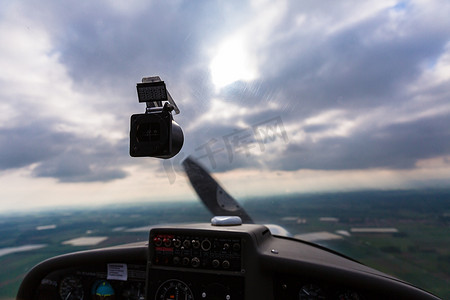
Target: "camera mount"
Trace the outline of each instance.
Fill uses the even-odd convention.
[[[166,87],[165,83],[161,80],[159,76],[154,76],[152,77],[145,77],[142,79],[142,83],[138,83],[137,86],[138,98],[140,103],[146,102],[147,106],[147,112],[151,111],[154,108],[162,107],[162,101],[168,101],[174,108],[175,114],[179,114],[180,111],[170,94]]]

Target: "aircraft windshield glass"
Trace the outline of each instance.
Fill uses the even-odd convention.
[[[0,13],[0,229],[0,300],[13,298],[26,272],[39,261],[59,254],[147,240],[149,227],[169,223],[210,222],[212,214],[198,196],[182,164],[190,157],[221,185],[212,198],[229,212],[242,208],[253,222],[268,225],[274,232],[322,245],[444,297],[450,299],[450,234],[450,21],[450,1],[264,1],[97,1],[41,2],[5,0]],[[146,113],[146,103],[139,103],[135,85],[148,76],[160,76],[181,113],[171,113],[184,132],[184,145],[175,157],[168,159],[130,156],[130,115]],[[141,141],[158,140],[165,127],[157,120],[135,129]]]

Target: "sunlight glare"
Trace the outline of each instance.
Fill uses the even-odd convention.
[[[213,83],[215,87],[219,89],[234,82],[241,80],[247,81],[255,79],[257,76],[257,72],[253,61],[250,57],[249,53],[243,38],[236,36],[227,40],[220,45],[216,54],[212,60],[210,65],[210,69]]]

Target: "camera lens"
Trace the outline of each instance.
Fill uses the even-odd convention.
[[[184,140],[183,132],[177,123],[173,120],[169,111],[164,111],[156,113],[138,114],[132,115],[130,126],[130,155],[133,157],[142,157],[146,156],[164,158],[171,158],[179,152],[183,144]]]
[[[160,141],[161,131],[161,127],[159,122],[145,122],[147,123],[142,123],[137,126],[136,137],[137,141],[140,142]]]

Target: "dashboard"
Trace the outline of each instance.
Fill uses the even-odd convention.
[[[247,224],[232,226],[214,226],[210,224],[197,224],[170,226],[155,228],[150,231],[148,243],[143,243],[72,253],[49,259],[37,265],[25,277],[19,289],[16,300],[63,300],[88,299],[179,300],[223,299],[227,300],[256,299],[439,299],[434,295],[322,247],[294,239],[272,235],[267,227],[261,225]]]

